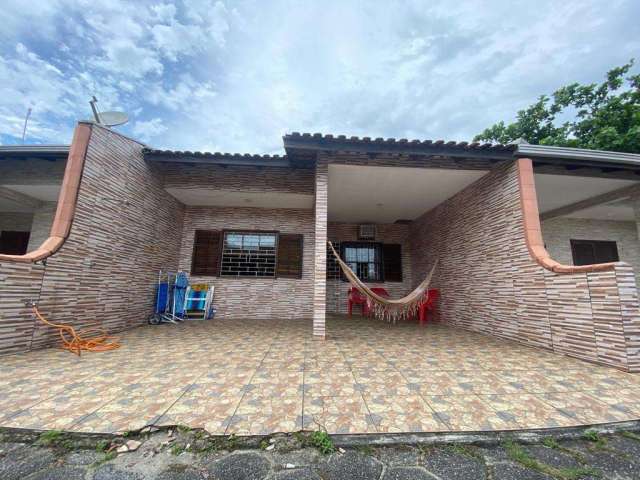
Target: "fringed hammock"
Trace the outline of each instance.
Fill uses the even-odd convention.
[[[348,281],[362,294],[365,296],[367,303],[367,309],[372,312],[375,317],[390,322],[396,323],[398,319],[404,319],[414,316],[421,305],[427,301],[429,297],[424,293],[428,291],[431,280],[438,263],[438,259],[436,259],[433,266],[425,279],[410,293],[402,298],[394,300],[386,298],[376,294],[361,281],[353,271],[340,257],[329,240],[329,246]]]

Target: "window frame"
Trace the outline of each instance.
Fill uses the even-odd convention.
[[[279,236],[280,232],[276,230],[262,230],[240,229],[223,229],[221,232],[220,252],[219,257],[219,272],[218,277],[223,278],[246,279],[272,279],[277,278],[277,271]],[[275,257],[274,276],[254,276],[246,275],[248,276],[232,275],[224,275],[222,271],[222,267],[225,243],[226,235],[227,233],[244,234],[271,234],[275,236],[274,252]]]
[[[345,253],[346,248],[356,248],[371,247],[376,248],[380,258],[374,263],[378,265],[378,273],[379,271],[378,279],[373,280],[360,278],[365,283],[385,283],[384,268],[384,260],[383,243],[381,242],[365,241],[345,241],[340,243],[340,255],[344,262],[351,267],[350,263],[347,259]],[[348,282],[348,280],[341,271],[341,277],[344,282]],[[358,263],[373,263],[371,262],[355,262]],[[356,265],[356,270],[354,273],[358,274]]]
[[[576,266],[592,265],[596,264],[618,262],[620,259],[617,241],[613,240],[599,240],[577,239],[570,239],[570,244],[573,264]],[[587,245],[592,245],[595,262],[593,263],[577,263],[577,256],[576,247]],[[596,245],[606,245],[613,247],[613,251],[615,254],[615,259],[613,260],[600,261],[596,258],[597,252]]]

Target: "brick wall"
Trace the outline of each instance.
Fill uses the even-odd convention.
[[[564,264],[573,265],[570,239],[616,241],[620,260],[632,266],[636,276],[636,283],[640,285],[640,243],[638,239],[638,231],[635,222],[586,219],[560,217],[542,221],[542,228],[543,240],[548,251],[553,259]]]
[[[75,219],[68,240],[58,252],[47,260],[46,267],[2,262],[0,269],[0,352],[19,351],[30,348],[33,333],[33,348],[58,341],[55,332],[39,325],[33,330],[34,320],[22,304],[23,297],[38,300],[43,313],[52,320],[82,326],[95,321],[111,331],[116,331],[142,324],[153,310],[157,270],[161,267],[177,267],[178,255],[183,219],[183,206],[163,192],[161,181],[142,158],[142,145],[118,134],[94,125],[92,131],[78,199]]]
[[[620,263],[611,271],[585,273],[557,274],[543,268],[532,260],[525,241],[517,163],[510,163],[498,167],[479,180],[415,221],[410,227],[410,237],[414,284],[426,275],[435,257],[440,260],[433,284],[442,291],[437,313],[441,320],[465,328],[539,347],[543,347],[587,360],[632,370],[638,370],[638,343],[640,339],[637,292],[633,283],[633,269],[628,265]]]
[[[275,209],[216,207],[187,207],[185,211],[180,257],[179,268],[190,272],[193,249],[194,233],[196,229],[214,230],[277,230],[283,233],[295,233],[303,235],[303,279],[265,278],[239,278],[192,276],[191,281],[208,283],[215,286],[215,302],[218,317],[243,319],[254,318],[268,319],[273,318],[311,318],[312,314],[311,295],[313,282],[314,248],[314,215],[312,210],[294,209]]]
[[[408,238],[409,226],[402,224],[376,224],[376,242],[401,245],[403,282],[381,282],[367,284],[371,287],[385,287],[392,298],[399,298],[407,294],[412,288],[410,250]],[[329,253],[329,263],[330,269],[327,282],[327,311],[334,313],[346,313],[348,291],[350,284],[339,279],[339,267],[336,262],[332,260],[332,253]],[[328,222],[328,238],[337,247],[338,242],[353,241],[358,241],[358,224]],[[360,313],[359,308],[355,313]]]

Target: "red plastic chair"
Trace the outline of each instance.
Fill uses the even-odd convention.
[[[439,297],[439,289],[429,289],[426,293],[428,297],[427,301],[420,306],[418,311],[419,315],[419,322],[424,324],[427,320],[427,317],[429,313],[433,312],[435,308],[435,304]]]
[[[365,296],[360,293],[355,287],[350,287],[349,289],[347,303],[348,301],[348,315],[351,316],[352,314],[352,309],[354,305],[360,305],[362,310],[362,315],[367,315],[367,308],[366,306],[367,302]]]

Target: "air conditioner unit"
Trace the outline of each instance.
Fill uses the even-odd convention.
[[[361,224],[359,227],[359,240],[375,240],[376,236],[376,224]]]

